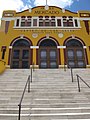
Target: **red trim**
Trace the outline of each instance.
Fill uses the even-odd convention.
[[[87,53],[86,49],[85,48],[85,53],[86,61],[86,65],[89,63]]]
[[[19,37],[21,36],[15,38],[15,39],[14,38],[10,44],[11,47],[13,43],[16,39],[17,40],[22,39],[26,39],[30,42],[30,46],[32,46],[33,45],[31,40],[27,37],[25,36],[22,38]]]
[[[38,59],[38,55],[39,49],[36,49],[36,65],[39,65],[38,61],[39,63]]]
[[[80,40],[81,44],[83,45],[81,46],[86,46],[82,39],[76,36],[74,37],[76,38],[72,38],[71,36],[66,39],[65,40],[63,44],[64,47],[66,45],[66,41],[67,42],[72,39]],[[82,43],[83,43],[84,44],[82,44]]]
[[[81,44],[83,45],[81,46],[86,46],[82,39],[81,39],[78,37],[76,35],[74,39],[78,40],[80,40]],[[85,48],[84,53],[85,51],[85,56],[86,64],[88,64],[88,61],[87,52]],[[68,37],[64,42],[63,45],[67,45],[65,44],[71,39],[73,39],[72,37]],[[67,63],[66,55],[66,49],[64,49],[64,61]],[[82,44],[82,43],[83,43],[84,44]],[[65,60],[66,60],[66,61],[65,61]]]
[[[9,54],[8,61],[8,65],[10,65],[11,60],[11,56],[12,52],[11,51],[13,50],[9,49]]]
[[[58,58],[59,56],[58,61],[58,65],[61,65],[61,58],[60,49],[57,48],[58,52]]]
[[[11,21],[6,21],[5,26],[5,34],[7,34],[10,22]]]
[[[38,62],[39,57],[38,59],[39,55],[38,57],[39,53],[39,49],[37,49],[36,52],[36,64],[39,65],[39,60]],[[62,64],[61,63],[61,60],[60,57],[61,59],[60,54],[60,50],[56,49],[58,50],[58,65]],[[48,37],[50,38],[47,38],[52,40],[57,43],[58,47],[59,45],[58,41],[54,38],[50,36]],[[42,38],[38,41],[37,46],[39,46],[39,45],[42,39],[42,41],[45,39],[47,39],[46,36]],[[55,40],[56,41],[54,41],[54,40]]]
[[[89,52],[90,50],[90,45],[89,47]]]
[[[5,50],[5,52],[7,47],[6,46],[2,46],[1,49],[1,51]]]
[[[64,55],[64,63],[66,66],[67,61],[66,57],[67,58],[66,56],[68,55],[66,53],[66,49],[63,49]]]
[[[89,34],[89,21],[88,20],[84,20],[85,27],[88,34]]]
[[[31,58],[30,62],[30,65],[32,65],[33,61],[33,50],[31,48],[31,52],[30,55],[31,53],[30,58],[31,56],[30,60]]]
[[[45,37],[47,36],[43,37],[38,41],[37,46],[39,46],[40,42],[45,39],[51,39],[53,42],[55,39],[55,41],[59,47],[59,44],[57,40],[53,37],[49,36],[49,38],[47,38]],[[52,40],[52,39],[53,39],[54,40]]]

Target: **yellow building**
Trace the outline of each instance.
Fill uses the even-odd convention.
[[[40,6],[20,12],[18,12],[11,10],[3,11],[2,20],[1,19],[0,38],[0,67],[1,71],[4,67],[7,68],[29,68],[34,64],[35,67],[40,68],[57,68],[64,67],[64,64],[68,65],[74,68],[85,68],[90,67],[90,11],[79,11],[76,13],[72,12],[68,10],[62,9],[58,7],[52,6]],[[4,62],[6,62],[5,66]]]

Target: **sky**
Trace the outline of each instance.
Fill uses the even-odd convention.
[[[3,10],[16,10],[17,12],[30,8],[37,6],[45,5],[46,4],[46,0],[0,0],[0,17],[1,19]],[[76,12],[79,10],[90,10],[90,0],[47,0],[47,4],[52,6],[56,6],[67,9],[71,11]]]

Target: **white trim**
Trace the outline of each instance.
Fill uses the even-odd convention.
[[[31,110],[77,110],[86,109],[90,109],[90,107],[76,107],[74,108],[31,108]],[[45,100],[44,98],[43,100]],[[47,100],[49,100],[48,98]],[[55,100],[57,100],[56,98]],[[26,109],[25,107],[24,109]],[[58,100],[59,100],[59,99],[58,98]],[[29,109],[29,108],[28,107],[28,109]]]
[[[67,69],[67,65],[59,65],[59,68],[63,68],[66,67]]]
[[[54,114],[50,113],[49,115],[49,113],[45,114],[31,114],[32,118],[34,116],[38,116],[36,117],[41,116],[39,117],[44,116],[66,116],[73,115],[71,116],[82,115],[90,115],[90,112],[85,112],[87,113],[84,112],[82,113],[52,113]]]
[[[57,47],[58,45],[57,41],[54,41],[56,40],[52,38],[48,38],[51,40],[55,42],[56,44]],[[39,46],[42,41],[48,39],[46,38],[42,38],[39,43]]]
[[[73,29],[77,28],[80,28],[80,21],[78,20],[81,20],[77,17],[73,17],[72,19],[73,19],[73,27],[64,27],[63,24],[63,18],[61,17],[55,17],[55,20],[56,26],[47,26],[49,27],[43,26],[39,26],[39,17],[32,17],[31,20],[31,26],[26,27],[28,26],[22,27],[20,26],[22,25],[18,24],[21,25],[18,27],[14,26],[14,28],[57,28],[57,27],[60,28],[68,28],[66,29],[71,28],[75,28]],[[37,26],[33,26],[33,19],[37,19]],[[61,19],[61,26],[57,26],[57,19]],[[21,23],[21,17],[16,17],[14,18],[16,22],[17,19],[20,19],[19,23],[20,23]],[[78,27],[75,27],[75,21],[74,20],[77,19],[78,23]],[[51,19],[50,15],[49,17],[49,21]],[[45,18],[44,16],[43,19]],[[68,17],[67,16],[67,18],[68,18]],[[6,18],[5,17],[5,19],[6,19]]]
[[[90,65],[85,65],[88,67],[90,67]]]
[[[55,16],[55,22],[57,28],[57,18]]]
[[[63,28],[63,18],[61,16],[61,28]]]
[[[19,115],[17,114],[0,114],[0,116],[4,116],[5,118],[5,116],[9,117],[14,116],[12,117],[17,117]],[[25,117],[31,115],[29,114],[21,114],[22,117]]]
[[[79,27],[81,28],[80,22],[79,18],[77,18],[78,26]]]
[[[32,12],[32,8],[29,8],[29,12],[31,13]]]
[[[16,41],[22,39],[20,38],[21,37],[17,38],[13,41],[12,46],[13,46]],[[23,38],[23,39],[28,41],[29,44],[30,42],[27,38]]]
[[[17,19],[13,17],[4,17],[0,19],[2,20],[9,21]]]
[[[9,49],[12,49],[12,46],[9,46]]]
[[[10,68],[10,65],[6,65],[6,68]]]
[[[62,12],[65,13],[65,9],[63,8],[62,7]]]
[[[64,48],[65,50],[66,46],[57,46],[57,48]]]
[[[34,65],[35,68],[39,68],[39,65]],[[33,67],[33,65],[30,65],[30,67]]]
[[[23,108],[21,109],[26,111],[27,110],[37,110],[35,111],[40,110],[81,110],[86,109],[84,110],[90,109],[90,107],[77,107],[73,108],[72,107],[68,108]],[[8,109],[4,108],[0,108],[0,110],[3,110],[5,111],[8,110],[6,111],[11,110],[18,110],[18,108],[6,108]],[[39,99],[42,100],[50,100],[48,99]],[[58,100],[60,99],[56,99],[54,100]],[[37,100],[36,98],[35,100]]]
[[[26,27],[28,26],[22,27],[18,27],[14,26],[13,28],[20,29],[18,30],[22,29],[26,30],[30,29],[28,30],[35,29],[37,30],[38,28],[39,30],[42,29],[46,29],[50,30],[48,29],[56,30],[54,29],[65,30],[77,30],[81,28],[82,27],[62,27],[56,26],[58,27],[54,26],[50,27],[51,26],[46,27],[42,26],[43,27],[39,26],[41,27],[35,26],[31,27],[33,26],[30,26]]]
[[[73,17],[73,25],[75,28],[75,19]]]
[[[86,18],[77,18],[80,20],[90,20],[90,17]]]
[[[19,29],[21,26],[21,17],[19,20]]]
[[[30,46],[31,49],[36,49],[34,48],[39,49],[39,46]]]
[[[75,35],[71,35],[72,38],[75,38]]]
[[[33,18],[32,16],[31,22],[31,26],[29,27],[33,27]],[[35,25],[35,27],[36,27],[36,26]]]
[[[48,114],[50,113],[44,114],[21,114],[22,117],[30,116],[33,117],[37,117],[35,116],[39,117],[43,116],[41,117],[45,116],[43,117],[48,116],[66,116],[73,115],[71,116],[82,115],[80,116],[86,115],[90,115],[90,113],[88,112],[85,113],[85,112],[81,113],[56,113],[50,114],[52,113]],[[14,116],[12,117],[17,117],[19,115],[17,114],[0,114],[0,116],[2,116],[7,117],[5,116],[9,117]],[[55,120],[56,120],[56,119],[55,118]]]
[[[20,38],[24,38],[24,34],[22,34],[21,33]]]
[[[78,38],[76,38],[76,35],[74,39],[79,41],[82,45],[83,46],[84,46],[83,42]],[[73,38],[68,38],[66,42],[66,43],[70,40]]]
[[[86,47],[88,46],[83,46],[84,49],[88,48]]]

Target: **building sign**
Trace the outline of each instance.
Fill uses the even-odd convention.
[[[41,7],[41,8],[34,11],[34,14],[52,14],[50,15],[57,14],[55,15],[60,14],[60,9],[52,8],[54,7],[49,7],[47,11],[45,8],[46,7]]]
[[[53,11],[50,10],[48,11],[35,11],[34,14],[60,14],[60,11],[55,11],[51,10]]]

